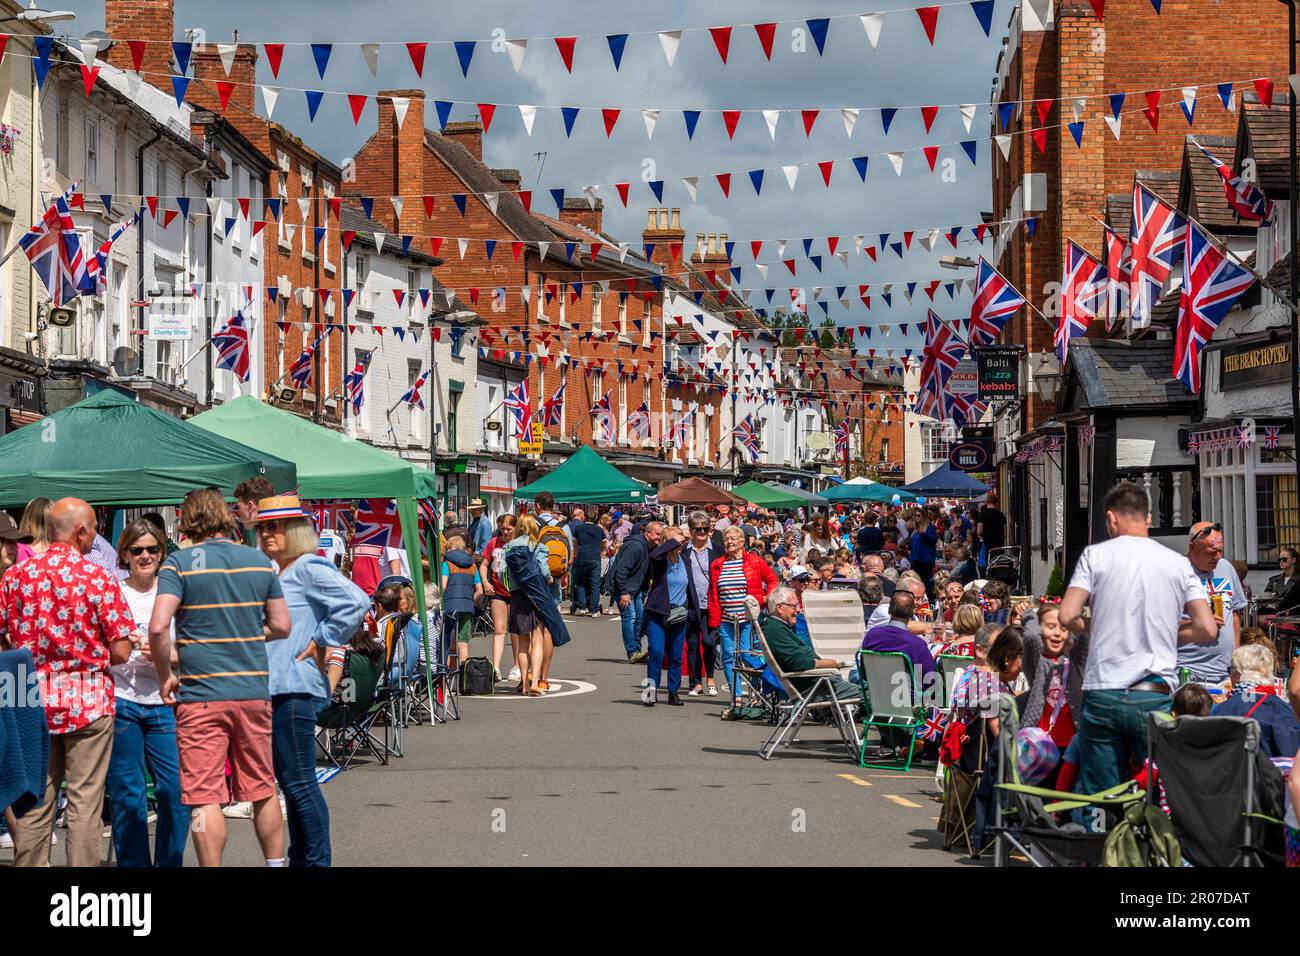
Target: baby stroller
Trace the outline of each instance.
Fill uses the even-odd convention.
[[[986,579],[997,580],[1005,584],[1013,593],[1020,581],[1021,550],[1018,545],[993,549],[988,556],[988,563],[986,571]]]

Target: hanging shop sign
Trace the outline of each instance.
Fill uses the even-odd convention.
[[[1021,398],[1020,389],[1020,375],[1021,349],[1017,346],[996,346],[975,349],[978,384],[978,398],[982,401],[1017,401]]]
[[[1222,389],[1229,390],[1289,382],[1291,356],[1290,343],[1284,340],[1251,345],[1225,348],[1220,352],[1221,372],[1220,379]]]

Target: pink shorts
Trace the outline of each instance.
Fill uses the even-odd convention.
[[[226,764],[229,760],[234,799],[239,802],[255,802],[275,795],[275,781],[272,756],[272,709],[269,700],[242,700],[238,701],[204,701],[179,704],[176,709],[177,734],[183,803],[192,807],[227,803]]]

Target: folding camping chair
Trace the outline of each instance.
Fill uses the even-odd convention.
[[[952,654],[941,654],[935,659],[943,678],[943,699],[945,707],[950,704],[955,687],[962,674],[966,669],[975,665],[975,658]]]
[[[858,655],[858,669],[863,683],[864,715],[858,755],[859,766],[866,768],[909,771],[911,767],[916,746],[916,731],[925,723],[925,708],[919,703],[922,699],[921,689],[915,675],[913,661],[905,653],[859,650]],[[897,759],[891,764],[870,764],[866,762],[866,747],[871,727],[876,727],[884,745],[888,746],[887,738],[894,734],[906,734],[907,759],[900,768]],[[908,700],[901,700],[900,687],[912,688]]]
[[[380,620],[380,637],[385,649],[384,668],[375,691],[375,697],[381,704],[382,715],[391,729],[393,743],[391,749],[397,756],[403,756],[403,731],[409,720],[409,696],[408,689],[415,679],[407,673],[413,663],[409,661],[405,632],[414,615],[410,613],[394,613]]]
[[[362,654],[349,653],[347,699],[333,702],[317,714],[316,722],[318,730],[316,741],[324,756],[338,769],[346,771],[358,754],[367,749],[385,766],[390,755],[389,732],[386,724],[382,742],[373,733],[375,724],[386,709],[386,704],[375,696],[385,667]]]
[[[1111,822],[1145,797],[1131,780],[1092,795],[1069,793],[1026,785],[1020,781],[1016,759],[1019,718],[1013,697],[1002,693],[996,701],[999,724],[996,766],[992,806],[993,820],[985,829],[993,839],[995,867],[1006,865],[1009,847],[1017,850],[1036,866],[1096,866],[1101,864],[1107,832],[1088,832],[1076,824],[1060,824],[1054,814],[1087,807],[1101,808]]]
[[[839,661],[844,670],[852,669],[865,634],[864,610],[860,596],[853,590],[820,591],[808,590],[803,593],[803,611],[814,651],[819,658]]]
[[[1259,751],[1260,726],[1254,719],[1230,716],[1157,719],[1153,713],[1148,722],[1149,802],[1162,790],[1183,855],[1192,865],[1214,867],[1281,865],[1283,822],[1266,811],[1281,812],[1283,798],[1280,772]],[[1265,794],[1274,794],[1273,806],[1261,806],[1260,783]]]
[[[770,759],[782,743],[787,746],[796,741],[805,719],[812,713],[829,713],[851,758],[856,753],[856,737],[852,711],[856,702],[842,702],[835,697],[831,677],[839,676],[835,669],[817,669],[794,672],[784,672],[772,653],[760,626],[758,601],[751,596],[746,598],[746,607],[751,623],[751,629],[758,641],[764,656],[788,699],[777,704],[774,711],[777,725],[767,740],[759,749],[758,754],[764,760]],[[794,680],[813,679],[813,685],[805,691],[799,689]]]

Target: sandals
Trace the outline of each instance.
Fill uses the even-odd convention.
[[[525,676],[520,680],[516,690],[517,693],[521,695],[528,695],[528,686],[532,681],[532,672],[526,672]]]
[[[550,688],[549,681],[545,680],[540,680],[542,681],[537,682],[537,687],[540,691],[545,692],[549,691]]]

